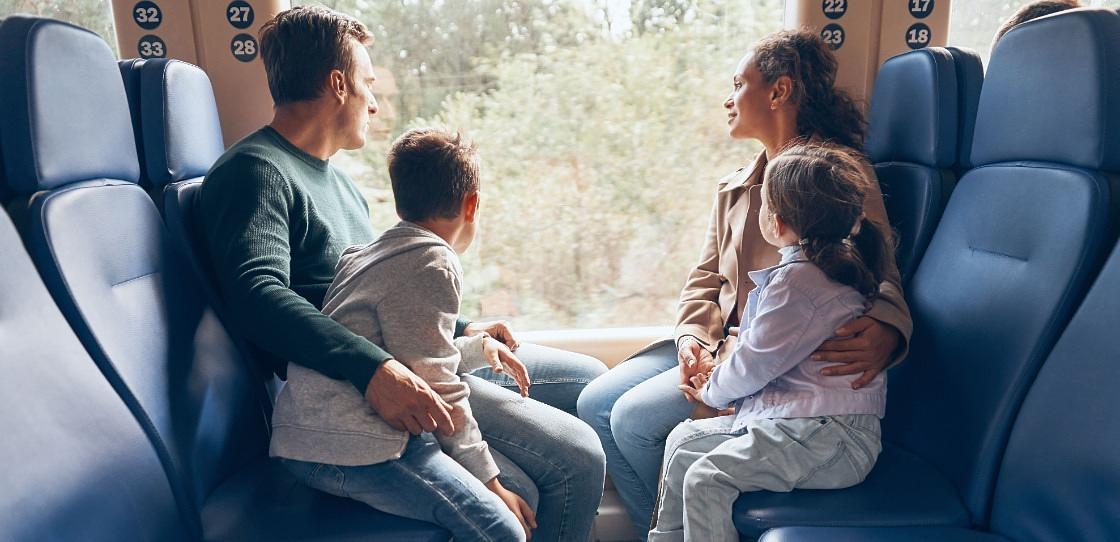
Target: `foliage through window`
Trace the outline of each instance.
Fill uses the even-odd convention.
[[[415,0],[329,0],[321,3],[362,19],[377,36],[372,52],[379,79],[376,89],[381,108],[375,128],[378,133],[364,149],[338,157],[336,163],[351,174],[369,199],[373,223],[380,232],[396,221],[384,158],[391,139],[412,126],[440,125],[460,130],[478,143],[483,163],[481,234],[463,260],[466,276],[463,313],[476,318],[508,317],[519,330],[672,325],[679,293],[688,271],[697,261],[718,179],[746,164],[760,148],[754,143],[729,140],[723,107],[736,63],[752,42],[782,25],[783,0],[466,0],[423,2]]]
[[[105,40],[113,51],[117,51],[116,37],[114,32],[109,0],[0,0],[0,18],[19,13],[44,16],[66,21],[93,31]]]

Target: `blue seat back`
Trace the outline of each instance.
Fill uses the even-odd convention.
[[[28,243],[46,284],[89,353],[146,428],[184,502],[195,507],[234,471],[267,453],[268,425],[260,404],[260,387],[208,303],[195,274],[170,243],[155,204],[137,183],[139,171],[125,92],[109,47],[92,33],[51,20],[12,16],[0,29],[0,41],[13,57],[30,59],[30,77],[24,77],[18,61],[0,60],[0,82],[5,116],[3,151],[27,151],[28,158],[7,164],[14,189],[32,196]],[[31,112],[20,118],[18,110]]]
[[[190,263],[197,276],[201,277],[210,303],[224,319],[229,329],[236,329],[235,323],[228,318],[211,270],[201,255],[205,254],[198,232],[195,207],[196,192],[209,168],[222,155],[224,147],[216,104],[209,78],[200,68],[181,61],[160,59],[147,62],[142,69],[141,84],[144,147],[147,154],[148,177],[153,180],[153,195],[162,212],[172,243]],[[252,367],[256,379],[268,388],[270,399],[279,391],[280,383],[267,368],[255,363]],[[241,350],[250,360],[256,352],[251,345],[235,337]],[[265,402],[265,410],[271,410],[271,399]]]
[[[1108,233],[1110,179],[1103,171],[1114,171],[1120,154],[1101,152],[1120,136],[1120,124],[1107,119],[1120,119],[1120,102],[1105,98],[1116,95],[1120,74],[1111,44],[1120,42],[1120,17],[1109,11],[1080,11],[1037,26],[1038,32],[1018,31],[1019,38],[1002,40],[993,54],[981,94],[972,151],[973,168],[960,179],[908,291],[915,326],[909,359],[891,373],[884,438],[931,461],[955,482],[975,524],[984,525],[996,472],[1013,418],[1034,375],[1071,314],[1100,259]]]
[[[181,519],[169,483],[158,457],[135,418],[99,372],[47,292],[7,215],[0,212],[0,345],[0,460],[5,466],[0,501],[0,541],[69,540],[110,541],[119,540],[188,540],[188,529]]]
[[[984,68],[981,58],[976,52],[969,49],[947,46],[946,50],[952,55],[956,72],[958,95],[958,153],[955,169],[958,177],[972,167],[971,153],[977,109],[984,78]]]
[[[952,55],[942,48],[927,48],[892,57],[883,64],[877,77],[871,105],[866,150],[880,183],[886,208],[897,238],[896,260],[904,283],[908,281],[932,234],[955,181],[952,169],[957,157],[958,99],[956,72]]]
[[[124,85],[125,91],[129,106],[130,116],[140,168],[140,174],[139,185],[149,189],[151,185],[147,177],[144,166],[145,158],[143,148],[142,131],[140,111],[140,83],[141,67],[148,61],[138,58],[118,60],[118,65]]]
[[[1120,383],[1120,294],[1120,250],[1114,250],[1086,297],[1039,372],[1022,405],[1008,441],[997,482],[991,518],[991,530],[1017,540],[1071,540],[1106,541],[1120,538],[1120,424],[1117,420],[1115,402]],[[1024,47],[1043,64],[1059,64],[1070,71],[1069,56],[1037,46],[1034,41],[1044,33],[1055,43],[1069,43],[1084,32],[1099,33],[1120,39],[1112,28],[1102,29],[1097,17],[1065,13],[1016,27],[1001,40],[999,48]],[[1114,51],[1103,47],[1087,51],[1077,48],[1078,55],[1094,56],[1113,73],[1120,71],[1120,64]],[[1099,84],[1110,90],[1112,100],[1119,96],[1115,79],[1071,79],[1087,85]],[[1120,152],[1115,140],[1105,140],[1102,154],[1115,161]],[[1109,132],[1119,119],[1116,115],[1099,117],[1097,129]],[[993,65],[993,70],[1025,70],[1024,64]],[[1051,85],[1061,88],[1062,80],[1057,78]],[[1080,76],[1076,71],[1058,76]]]

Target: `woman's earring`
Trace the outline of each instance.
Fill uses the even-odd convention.
[[[778,105],[776,102],[772,102],[771,105],[770,109],[775,111]]]

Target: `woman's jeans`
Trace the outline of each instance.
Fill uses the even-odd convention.
[[[676,346],[670,342],[627,360],[587,386],[578,401],[578,413],[598,434],[607,458],[607,469],[637,533],[644,539],[652,521],[661,465],[666,438],[673,429],[691,414],[692,406],[678,389],[679,375]]]
[[[602,494],[605,458],[593,431],[573,415],[578,396],[587,383],[606,371],[602,363],[591,357],[525,343],[515,353],[526,365],[531,381],[530,398],[522,399],[516,391],[517,387],[507,376],[484,369],[462,377],[472,391],[469,400],[483,437],[491,449],[501,471],[500,480],[505,487],[518,493],[536,508],[538,528],[533,531],[534,540],[587,542]],[[436,523],[450,530],[455,540],[513,540],[524,536],[520,525],[503,503],[463,468],[442,452],[430,434],[411,438],[403,456],[397,460],[363,467],[338,467],[285,460],[284,464],[301,480],[315,488],[359,500],[385,512]]]

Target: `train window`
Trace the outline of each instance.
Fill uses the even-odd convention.
[[[113,51],[117,52],[116,39],[113,24],[113,20],[109,1],[105,0],[0,0],[0,17],[17,13],[21,13],[45,16],[69,22],[95,32],[105,40]]]
[[[336,0],[324,4],[362,19],[377,36],[371,53],[379,75],[376,90],[381,106],[373,137],[364,149],[337,157],[336,163],[350,173],[366,193],[376,229],[382,230],[396,221],[384,162],[390,140],[410,127],[439,123],[462,130],[479,145],[484,170],[481,236],[463,259],[466,279],[463,313],[476,317],[508,317],[521,330],[671,325],[686,273],[697,261],[718,179],[747,163],[760,146],[727,138],[722,104],[731,87],[731,73],[746,48],[758,38],[781,27],[785,2],[725,0],[638,0],[631,2],[572,0],[478,0],[470,2],[439,2]]]
[[[993,36],[1002,24],[1021,7],[1029,2],[1025,0],[1019,1],[995,0],[977,0],[961,1],[957,0],[951,3],[951,12],[949,41],[950,45],[965,47],[976,50],[982,57],[986,66],[990,53]],[[1120,0],[1081,0],[1082,6],[1089,7],[1120,8]]]

